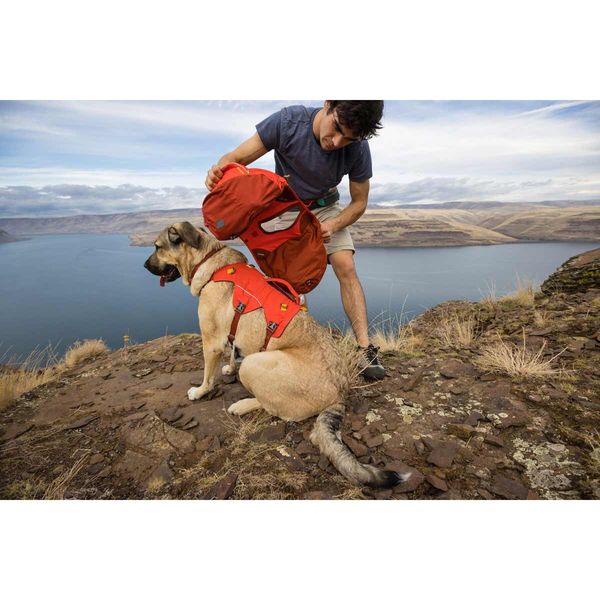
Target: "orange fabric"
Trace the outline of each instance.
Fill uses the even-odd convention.
[[[321,233],[321,225],[315,216],[297,196],[283,177],[265,169],[249,169],[233,162],[223,167],[224,175],[203,202],[204,223],[217,238],[222,240],[240,237],[248,247],[259,266],[268,276],[285,279],[300,293],[306,293],[315,288],[323,277],[327,264],[327,256]],[[260,225],[292,209],[298,209],[298,215],[292,226],[284,230],[265,232]]]
[[[289,323],[298,312],[303,309],[294,290],[290,289],[289,295],[285,294],[274,286],[286,285],[286,282],[276,281],[272,282],[255,268],[245,263],[234,263],[217,270],[211,277],[211,281],[220,282],[228,281],[234,284],[232,302],[235,309],[243,314],[262,308],[265,316],[267,329],[265,348],[271,336],[277,338],[281,336]]]

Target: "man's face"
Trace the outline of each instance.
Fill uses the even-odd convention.
[[[319,131],[319,139],[321,147],[326,151],[333,151],[342,148],[359,139],[355,134],[339,121],[336,109],[328,113],[329,108],[329,104],[325,102],[325,113],[321,121]]]

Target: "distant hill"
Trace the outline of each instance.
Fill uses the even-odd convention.
[[[394,207],[370,206],[361,219],[351,227],[355,245],[389,247],[444,246],[498,244],[526,241],[600,241],[600,203],[558,201],[541,203],[458,202],[420,207]],[[26,218],[0,219],[0,228],[10,231],[10,235],[71,233],[128,234],[133,245],[150,246],[158,232],[172,223],[186,220],[198,225],[202,224],[201,209],[197,208],[104,215],[84,215],[56,218]]]
[[[0,229],[0,244],[20,241],[24,239],[26,239],[25,238],[13,236],[2,229]]]

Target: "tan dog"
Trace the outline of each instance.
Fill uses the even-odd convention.
[[[355,483],[379,487],[392,487],[406,480],[408,476],[361,464],[341,441],[341,424],[344,412],[344,400],[349,384],[347,368],[331,335],[304,311],[297,313],[280,338],[271,338],[267,351],[259,352],[265,338],[266,324],[263,309],[241,315],[234,344],[244,358],[238,371],[241,384],[254,396],[236,402],[229,407],[228,413],[240,416],[260,408],[287,421],[299,421],[318,415],[310,439],[343,475]],[[210,277],[218,269],[231,263],[247,262],[243,253],[222,244],[204,230],[196,228],[188,222],[181,222],[164,229],[155,241],[155,251],[143,265],[151,272],[170,282],[181,276],[185,285],[189,285],[192,294],[200,298],[198,313],[203,342],[204,378],[201,386],[189,388],[189,400],[199,400],[213,390],[220,361],[225,351],[234,311],[232,303],[233,284],[229,282],[213,282]],[[223,368],[223,373],[231,373],[235,370],[234,352],[229,365]],[[194,275],[190,281],[193,269],[200,264]]]

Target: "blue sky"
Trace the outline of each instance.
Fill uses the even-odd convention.
[[[207,168],[226,152],[254,133],[254,124],[285,105],[302,103],[318,107],[323,101],[288,100],[284,101],[0,101],[0,217],[56,216],[199,207],[205,192],[203,181]],[[388,205],[412,203],[418,206],[426,203],[464,200],[526,202],[549,200],[600,200],[600,101],[386,101],[383,131],[370,142],[374,166],[370,202]],[[254,164],[264,168],[274,168],[271,152]],[[343,196],[348,185],[342,181]]]

